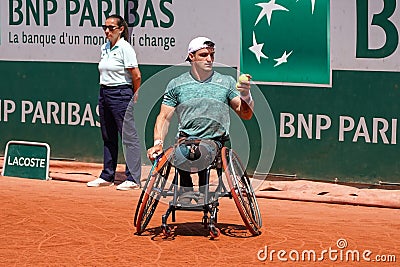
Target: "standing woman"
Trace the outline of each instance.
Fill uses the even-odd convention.
[[[136,102],[138,95],[138,91],[141,84],[141,74],[139,69],[135,51],[128,41],[128,26],[125,20],[119,15],[110,15],[103,26],[107,42],[101,46],[101,59],[98,66],[100,74],[99,115],[100,119],[102,137],[104,144],[104,156],[103,169],[99,178],[87,183],[88,187],[110,186],[114,184],[115,174],[118,158],[118,148],[119,136],[123,137],[123,143],[126,156],[126,169],[125,173],[127,178],[124,182],[117,186],[117,190],[127,190],[140,188],[141,164],[141,158],[140,145],[133,118],[133,112],[132,105],[129,105],[132,99]],[[129,119],[124,118],[126,114]]]

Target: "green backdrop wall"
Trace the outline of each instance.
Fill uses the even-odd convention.
[[[363,182],[400,182],[400,164],[397,159],[400,151],[397,142],[397,121],[399,110],[398,100],[400,96],[398,82],[400,73],[380,72],[333,71],[333,88],[292,87],[288,86],[259,86],[271,108],[276,126],[276,152],[271,169],[271,173],[294,174],[301,178],[324,180],[332,180],[336,178],[342,181]],[[93,124],[97,119],[96,111],[98,88],[98,77],[97,64],[78,63],[21,62],[0,61],[0,77],[2,81],[0,92],[0,147],[3,154],[7,142],[11,140],[19,140],[45,142],[50,145],[52,158],[73,158],[78,160],[102,162],[102,143],[99,128]],[[255,121],[245,122],[250,134],[254,132],[251,148],[251,154],[248,166],[250,171],[257,165],[259,150],[257,145],[259,134],[251,129],[258,127]],[[331,128],[321,131],[320,139],[316,138],[316,115],[323,115],[331,119]],[[141,65],[143,81],[169,66]],[[354,129],[343,132],[344,141],[339,140],[340,118],[351,118],[355,121]],[[388,130],[382,134],[388,138],[387,143],[376,129],[376,142],[373,141],[374,129],[374,121],[387,121]],[[307,119],[310,117],[313,123],[310,137],[302,127],[298,132],[298,121],[299,115]],[[295,120],[292,124],[296,131],[293,136],[288,137],[289,127],[283,125],[284,114],[292,114]],[[61,112],[63,102],[67,109],[69,103],[77,116],[72,115],[71,124],[68,126],[68,111]],[[50,102],[54,104],[50,106],[54,114],[54,108],[58,105],[59,111],[54,115],[58,121],[49,114],[46,104]],[[148,164],[143,148],[143,161]],[[13,102],[15,110],[7,115],[7,110],[12,110]],[[155,113],[147,119],[154,120]],[[146,135],[152,135],[152,131],[146,131]],[[23,123],[23,109],[26,117]],[[378,128],[382,129],[383,125],[378,123]],[[28,109],[31,102],[33,110]],[[76,111],[78,105],[80,110]],[[148,136],[146,140],[152,139]]]

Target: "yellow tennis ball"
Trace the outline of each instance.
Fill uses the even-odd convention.
[[[244,81],[248,81],[249,80],[247,76],[244,74],[243,74],[239,76],[238,80],[239,80],[236,84],[237,89],[238,87],[239,85],[240,87],[240,83]]]
[[[238,79],[240,81],[238,82],[248,81],[249,80],[247,75],[243,74],[241,75],[240,75]]]

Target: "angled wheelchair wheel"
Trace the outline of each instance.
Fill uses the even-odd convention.
[[[172,148],[170,148],[164,152],[164,153],[154,164],[152,169],[147,179],[144,187],[138,202],[135,214],[134,223],[137,233],[140,234],[144,231],[151,219],[157,206],[165,186],[171,166],[168,161],[168,159],[172,152]]]
[[[254,191],[249,178],[236,152],[223,146],[221,151],[223,168],[225,172],[230,189],[231,194],[237,207],[243,221],[249,231],[254,235],[259,235],[262,224],[262,220],[259,208]]]

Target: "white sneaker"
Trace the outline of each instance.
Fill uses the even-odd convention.
[[[111,182],[109,182],[101,178],[98,178],[94,180],[87,183],[88,188],[89,187],[94,187],[107,186],[111,186],[114,184]]]
[[[125,190],[140,189],[140,185],[139,185],[136,183],[135,182],[126,180],[127,181],[125,181],[117,186],[116,189],[119,190]]]

